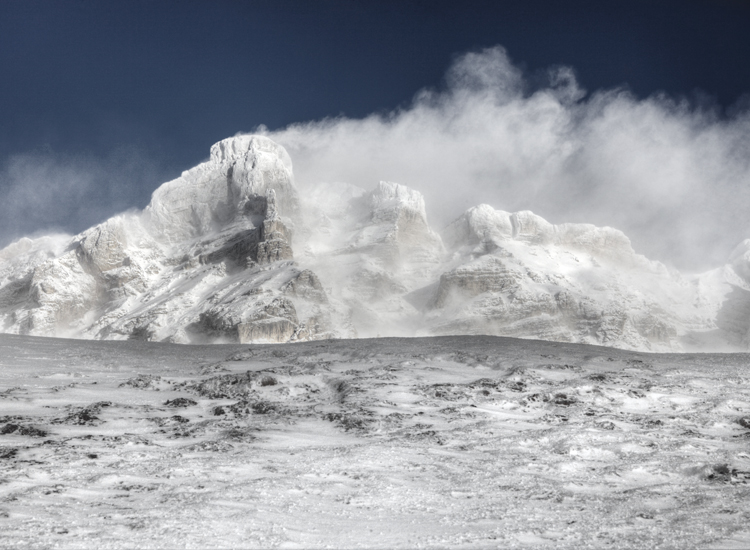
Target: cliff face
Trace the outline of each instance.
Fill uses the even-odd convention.
[[[6,276],[3,324],[5,332],[91,338],[131,338],[179,342],[228,341],[288,341],[303,333],[306,339],[330,335],[316,317],[310,327],[308,321],[319,304],[311,302],[300,289],[316,275],[306,273],[295,287],[301,291],[287,299],[284,289],[304,272],[293,262],[291,221],[300,208],[289,159],[284,149],[261,135],[227,139],[212,146],[210,160],[155,190],[150,204],[142,213],[117,216],[69,240],[62,249],[54,250],[39,243],[4,251],[7,265],[17,266]],[[297,306],[306,312],[298,316]]]
[[[317,185],[301,199],[294,183],[291,161],[284,148],[262,136],[242,136],[223,140],[212,147],[210,159],[158,188],[144,212],[119,215],[74,237],[54,236],[18,241],[0,252],[0,330],[11,333],[105,339],[140,339],[187,343],[212,342],[282,342],[323,338],[463,334],[490,334],[598,344],[641,350],[744,349],[750,344],[750,283],[747,242],[739,246],[726,266],[699,276],[683,276],[635,253],[624,233],[581,223],[554,225],[529,211],[508,213],[483,204],[468,210],[439,234],[430,227],[422,194],[403,185],[383,181],[371,192],[347,184]]]

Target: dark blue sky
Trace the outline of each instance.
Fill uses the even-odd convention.
[[[662,92],[716,105],[723,113],[750,91],[750,2],[738,0],[514,1],[284,1],[71,1],[1,0],[0,5],[0,167],[19,154],[51,155],[57,158],[105,159],[115,167],[127,155],[148,158],[149,168],[134,172],[122,190],[96,199],[113,202],[112,209],[145,205],[157,184],[204,159],[212,142],[263,124],[273,129],[297,122],[339,115],[358,117],[407,105],[418,90],[426,87],[441,88],[445,71],[456,54],[498,44],[531,76],[553,65],[572,65],[586,90],[626,86],[639,98]],[[96,220],[61,207],[52,222],[76,231]]]

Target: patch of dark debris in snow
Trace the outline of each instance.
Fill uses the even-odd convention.
[[[212,363],[214,364],[202,365],[199,369],[199,374],[203,375],[207,375],[214,374],[220,372],[229,372],[229,369],[226,368],[223,363]]]
[[[203,441],[185,446],[183,449],[186,452],[190,452],[225,453],[234,450],[234,445],[224,440],[213,440],[209,441]]]
[[[162,380],[161,376],[158,376],[146,374],[140,374],[120,384],[120,387],[130,387],[138,389],[142,389],[155,390],[159,389],[160,383]]]
[[[738,470],[725,463],[719,463],[715,464],[701,464],[685,467],[683,473],[688,476],[696,476],[709,482],[722,483],[738,483],[746,484],[750,477],[750,472]]]
[[[0,428],[0,434],[5,435],[12,434],[21,436],[40,437],[45,437],[48,435],[47,431],[31,425],[9,422]]]
[[[0,398],[7,399],[18,399],[19,396],[15,394],[24,393],[28,393],[28,389],[16,386],[0,391]]]
[[[333,393],[334,402],[342,403],[352,394],[357,390],[349,381],[341,379],[334,379],[327,382]]]
[[[93,425],[102,422],[100,418],[97,415],[101,413],[102,409],[113,406],[112,402],[108,401],[101,401],[82,408],[75,408],[65,417],[52,420],[53,424]]]
[[[272,376],[268,375],[266,375],[261,378],[259,382],[260,386],[273,386],[277,384],[279,384],[278,383],[277,379]]]
[[[14,457],[18,454],[18,448],[12,447],[0,447],[0,460],[5,459],[10,459]]]
[[[200,382],[185,385],[185,388],[196,393],[201,396],[212,399],[229,399],[246,396],[253,394],[257,375],[250,371],[240,374],[226,374],[212,377]]]
[[[250,360],[255,356],[255,352],[251,349],[248,349],[243,351],[237,352],[230,355],[224,360],[228,361],[246,361]]]
[[[170,400],[167,400],[163,405],[174,408],[183,408],[195,406],[197,405],[197,402],[188,398],[181,397]]]
[[[582,367],[576,365],[560,364],[544,364],[534,367],[538,369],[551,370],[561,370],[574,372],[578,373],[583,371]]]
[[[257,429],[250,427],[235,426],[221,432],[222,437],[231,441],[251,442],[257,439]]]
[[[330,422],[333,422],[347,432],[352,431],[358,431],[362,432],[367,430],[373,424],[373,419],[369,417],[372,415],[365,411],[357,411],[355,412],[342,412],[328,413],[324,415],[324,418]]]
[[[594,424],[597,428],[605,430],[612,430],[616,429],[616,425],[612,422],[607,420],[603,420],[599,421],[596,421]]]

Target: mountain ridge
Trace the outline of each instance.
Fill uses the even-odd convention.
[[[282,146],[261,135],[227,138],[211,147],[210,159],[157,188],[144,211],[122,213],[73,237],[55,236],[19,240],[0,251],[0,330],[7,333],[101,339],[140,339],[180,343],[281,342],[331,338],[483,334],[594,344],[646,351],[719,350],[747,349],[750,339],[750,239],[739,244],[726,265],[700,275],[682,275],[636,253],[626,235],[613,228],[571,223],[554,225],[530,211],[510,213],[482,204],[467,210],[438,234],[429,226],[423,195],[403,185],[384,181],[369,192],[350,184],[320,184],[302,197],[294,184],[292,160]]]

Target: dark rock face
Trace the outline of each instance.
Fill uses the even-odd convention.
[[[288,242],[283,239],[277,238],[261,242],[258,244],[257,249],[256,260],[259,265],[265,265],[284,260],[289,260],[293,258],[293,254],[292,249]]]
[[[290,341],[295,332],[299,323],[294,305],[288,298],[280,297],[275,299],[251,319],[238,325],[238,335],[241,343],[258,342],[278,343]]]
[[[228,261],[237,266],[244,267],[256,265],[266,265],[278,261],[294,259],[290,241],[293,235],[277,212],[276,195],[274,189],[269,189],[267,196],[254,196],[247,199],[247,203],[253,207],[246,211],[244,223],[230,226],[215,239],[203,244],[212,251],[201,253],[198,257],[200,264],[214,264],[224,261]],[[241,228],[248,223],[257,224],[245,229]],[[190,261],[188,256],[184,261]]]
[[[301,271],[284,286],[282,290],[285,294],[305,298],[313,302],[321,304],[328,304],[328,298],[319,279],[314,272],[306,269]]]
[[[521,275],[508,267],[498,258],[489,256],[479,265],[463,268],[458,268],[450,272],[444,273],[440,278],[440,283],[431,307],[438,308],[445,306],[451,298],[457,294],[464,296],[473,297],[486,292],[504,292],[518,289]]]

